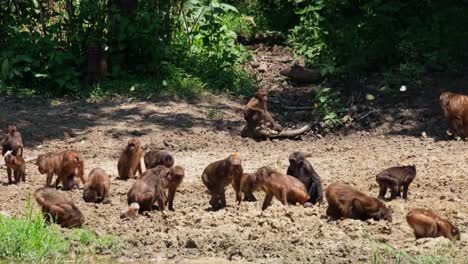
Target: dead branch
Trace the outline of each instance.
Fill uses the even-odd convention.
[[[303,126],[302,128],[290,130],[283,130],[279,132],[271,130],[264,129],[258,128],[253,128],[246,125],[242,130],[241,135],[243,137],[249,137],[258,140],[263,140],[268,138],[270,139],[289,138],[293,138],[301,135],[311,130],[312,126],[310,125]]]

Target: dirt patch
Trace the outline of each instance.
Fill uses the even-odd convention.
[[[272,263],[303,263],[307,262],[352,263],[368,261],[376,241],[387,243],[414,253],[434,246],[425,242],[417,242],[405,220],[406,212],[415,207],[431,208],[454,222],[462,230],[462,241],[456,245],[467,253],[468,203],[466,191],[468,187],[467,142],[446,141],[442,136],[443,124],[427,131],[428,138],[420,139],[418,133],[426,127],[428,120],[435,124],[442,121],[436,114],[421,119],[417,112],[395,108],[393,116],[400,116],[404,122],[388,122],[368,131],[351,133],[347,136],[329,136],[322,139],[307,138],[303,141],[272,141],[258,142],[240,137],[242,102],[221,97],[213,97],[198,104],[176,103],[158,103],[134,101],[107,101],[95,103],[82,101],[0,99],[0,126],[5,127],[8,122],[16,121],[26,143],[25,155],[29,157],[42,153],[72,148],[82,152],[86,160],[86,174],[94,167],[101,167],[112,175],[111,193],[112,205],[83,203],[81,189],[62,193],[75,201],[82,210],[86,218],[85,226],[103,234],[116,234],[128,243],[128,247],[112,256],[123,261],[134,260],[179,262],[186,263],[222,263],[230,261]],[[283,207],[277,200],[265,211],[261,211],[262,193],[255,194],[259,201],[252,203],[243,202],[238,209],[235,205],[232,187],[227,192],[228,208],[217,212],[207,212],[209,197],[201,181],[201,174],[205,166],[234,152],[240,153],[244,161],[244,170],[249,173],[266,164],[286,172],[288,154],[297,150],[304,151],[322,179],[324,187],[335,181],[346,182],[367,193],[376,196],[379,192],[374,176],[384,168],[400,164],[416,164],[417,175],[410,189],[409,201],[397,200],[387,203],[394,211],[393,223],[349,220],[328,222],[325,216],[326,205],[310,208],[295,206]],[[175,198],[175,212],[152,212],[133,220],[120,220],[119,213],[127,206],[126,193],[134,182],[116,180],[118,155],[130,137],[139,137],[145,148],[168,149],[175,155],[175,163],[186,167],[186,178]],[[6,172],[2,169],[0,209],[16,215],[23,214],[28,195],[45,183],[45,176],[41,176],[32,164],[27,165],[27,182],[18,186],[7,184]],[[217,109],[220,114],[209,118],[211,109]]]

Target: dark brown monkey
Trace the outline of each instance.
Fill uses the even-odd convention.
[[[153,209],[153,205],[157,200],[159,208],[164,208],[165,200],[164,202],[165,196],[162,186],[162,179],[166,177],[172,170],[164,166],[160,165],[155,168],[146,170],[139,180],[135,182],[127,194],[127,201],[129,205],[133,203],[138,203],[140,212],[146,211],[150,211]]]
[[[342,218],[347,218],[363,220],[371,219],[371,218],[377,221],[382,219],[391,222],[392,220],[392,213],[390,209],[388,209],[382,201],[376,198],[368,196],[361,192],[354,189],[350,186],[343,183],[336,182],[329,185],[326,190],[326,197],[328,204],[327,214],[331,219],[336,220]]]
[[[168,209],[172,211],[174,211],[173,204],[174,199],[177,189],[182,182],[185,175],[185,170],[183,167],[179,166],[175,166],[170,170],[172,170],[170,174],[167,176],[167,180],[163,182],[164,186],[163,187],[168,190]]]
[[[13,172],[14,179],[14,183],[17,184],[21,181],[26,182],[25,175],[26,164],[22,156],[22,151],[23,147],[19,147],[17,150],[17,156],[13,155],[11,150],[6,153],[4,158],[6,167],[7,167],[8,182],[9,184],[13,183],[11,177]]]
[[[449,92],[443,92],[440,96],[440,103],[443,113],[445,119],[451,131],[455,137],[460,136],[464,139],[468,136],[468,96]],[[464,128],[462,133],[460,127]]]
[[[413,209],[407,214],[406,219],[409,225],[413,228],[415,235],[416,239],[427,237],[436,237],[443,236],[451,240],[460,240],[460,230],[447,220],[440,217],[430,210],[420,209]]]
[[[50,188],[42,187],[35,191],[34,196],[37,203],[41,206],[44,217],[48,222],[55,222],[63,227],[71,228],[74,227],[78,227],[83,224],[85,219],[84,216],[80,210],[75,204],[64,197],[61,193],[54,189]]]
[[[257,200],[255,196],[254,197],[253,192],[258,190],[260,188],[259,184],[256,180],[255,174],[253,173],[243,173],[241,177],[241,190],[244,194],[244,199],[242,200],[246,201],[253,202]],[[234,183],[233,186],[234,188]]]
[[[131,179],[136,177],[136,172],[138,171],[141,177],[142,173],[141,162],[142,153],[143,153],[139,139],[130,139],[127,144],[127,145],[121,154],[118,163],[118,171],[120,178],[124,180]]]
[[[211,196],[210,202],[209,202],[213,210],[217,210],[226,207],[225,191],[225,187],[229,185],[234,180],[233,186],[236,194],[236,201],[239,205],[241,201],[241,190],[240,181],[243,171],[241,160],[238,154],[231,154],[228,158],[211,163],[205,168],[202,174],[202,181],[207,188]]]
[[[269,113],[267,109],[267,92],[264,90],[260,90],[256,92],[254,97],[250,99],[246,106],[244,110],[244,118],[246,121],[248,126],[255,127],[261,127],[265,126],[269,128],[277,130],[280,129],[276,124],[276,123]]]
[[[52,180],[53,174],[57,174],[57,178],[54,186],[56,189],[58,185],[61,181],[64,189],[70,189],[76,187],[78,185],[74,178],[74,177],[78,177],[82,180],[83,184],[85,183],[84,174],[84,160],[82,156],[78,151],[72,150],[67,150],[62,152],[54,153],[49,153],[44,155],[40,155],[37,159],[36,164],[40,173],[43,174],[47,174],[46,187],[50,186]]]
[[[387,192],[387,188],[391,190],[391,199],[395,199],[397,197],[401,197],[401,188],[403,188],[403,198],[407,200],[407,197],[409,186],[415,177],[416,175],[416,169],[414,165],[410,166],[392,167],[382,171],[376,176],[376,180],[379,185],[380,190],[379,193],[379,198],[383,200]]]
[[[98,203],[102,202],[107,203],[109,202],[110,176],[101,168],[94,168],[90,173],[88,177],[84,186],[83,198],[85,202],[92,203]]]
[[[276,197],[283,205],[299,203],[303,205],[307,202],[310,198],[305,187],[303,183],[291,176],[283,174],[269,167],[262,167],[255,172],[256,180],[265,192],[266,196],[262,206],[262,211],[269,207],[273,198]]]
[[[23,143],[21,135],[18,131],[16,125],[10,124],[7,129],[7,133],[2,141],[2,155],[4,156],[7,151],[12,151],[12,153],[15,157],[17,155],[17,151],[19,147],[23,148]]]
[[[144,161],[146,169],[154,168],[155,167],[159,165],[163,165],[169,168],[171,168],[174,164],[174,159],[172,155],[166,151],[160,151],[154,150],[156,151],[150,151],[144,154]]]
[[[308,202],[312,204],[321,203],[323,202],[323,194],[321,180],[310,163],[305,158],[304,153],[300,152],[293,152],[289,157],[289,166],[287,170],[287,175],[290,175],[296,178],[304,184],[308,193],[310,197]]]

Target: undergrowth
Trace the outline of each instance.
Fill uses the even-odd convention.
[[[60,263],[73,257],[77,261],[82,260],[89,255],[97,255],[112,254],[125,247],[125,244],[116,237],[112,235],[105,235],[99,236],[93,231],[85,228],[81,228],[72,230],[63,230],[54,225],[47,224],[40,213],[33,211],[30,202],[28,202],[24,217],[19,218],[6,216],[0,214],[0,259],[8,261],[19,262],[55,262]]]

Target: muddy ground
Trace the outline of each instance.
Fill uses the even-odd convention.
[[[382,242],[412,253],[430,251],[448,241],[444,239],[425,239],[416,241],[405,219],[406,212],[415,207],[431,208],[450,220],[462,230],[462,240],[455,245],[464,255],[468,255],[468,161],[468,142],[450,140],[445,134],[446,128],[438,111],[437,101],[438,93],[433,93],[424,103],[405,95],[395,103],[374,111],[368,127],[322,136],[310,134],[299,140],[289,140],[256,142],[239,136],[243,124],[242,109],[247,100],[222,96],[207,96],[199,101],[189,103],[164,100],[146,102],[120,98],[94,102],[90,101],[0,98],[0,128],[13,121],[18,125],[26,145],[25,156],[34,157],[42,153],[67,149],[76,149],[83,153],[86,160],[86,174],[94,167],[103,167],[112,177],[111,196],[112,204],[87,204],[82,201],[82,189],[62,193],[76,202],[86,217],[85,227],[95,230],[101,234],[115,234],[127,243],[127,248],[111,256],[119,261],[155,261],[205,263],[219,263],[230,261],[264,263],[351,263],[368,262],[375,247]],[[204,167],[235,152],[243,158],[244,171],[251,172],[262,166],[268,165],[285,172],[288,165],[287,155],[296,150],[304,151],[322,180],[324,187],[335,181],[346,182],[375,197],[379,192],[374,176],[384,168],[402,164],[414,164],[417,168],[417,175],[410,189],[408,202],[400,199],[386,203],[394,210],[393,223],[384,222],[347,220],[330,222],[325,218],[326,204],[310,208],[295,206],[283,207],[277,200],[265,211],[261,211],[263,193],[257,192],[258,202],[243,202],[238,208],[234,202],[234,193],[230,186],[227,191],[228,207],[217,212],[208,211],[208,196],[200,178]],[[117,180],[117,159],[126,141],[133,137],[139,138],[145,149],[166,149],[173,153],[177,164],[186,167],[186,177],[175,199],[175,212],[151,212],[134,220],[120,220],[120,211],[127,207],[126,194],[134,182]],[[0,169],[1,194],[0,209],[17,216],[23,214],[28,195],[45,184],[45,176],[40,175],[33,164],[27,164],[27,183],[18,185],[7,185],[6,171]],[[280,77],[265,76],[271,88],[280,97],[282,92],[291,94],[291,89],[301,92],[300,98],[312,90],[311,86],[292,88]],[[289,59],[272,61],[269,52],[255,58],[266,65],[265,72],[278,72],[282,65],[289,63]],[[295,116],[281,113],[280,100],[273,95],[271,104],[274,114],[285,127]],[[254,71],[265,67],[256,65]]]

